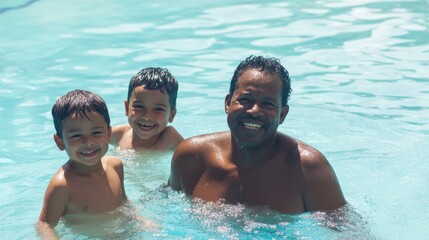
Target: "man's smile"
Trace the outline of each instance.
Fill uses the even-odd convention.
[[[256,130],[261,128],[263,126],[261,125],[256,123],[246,122],[241,122],[241,123],[245,128],[252,129]]]

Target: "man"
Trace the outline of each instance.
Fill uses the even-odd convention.
[[[289,111],[287,103],[291,91],[289,75],[287,71],[277,59],[258,56],[250,56],[238,66],[232,78],[229,93],[225,99],[225,110],[230,131],[192,137],[182,142],[177,148],[173,156],[169,184],[174,190],[181,190],[194,197],[209,201],[215,201],[223,199],[231,203],[239,202],[250,205],[267,206],[273,209],[284,213],[295,214],[309,211],[337,209],[346,203],[334,172],[325,157],[316,149],[298,140],[277,131],[278,125],[282,124]]]

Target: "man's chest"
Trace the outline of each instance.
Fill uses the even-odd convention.
[[[240,174],[238,171],[221,171],[217,170],[218,172],[205,173],[195,188],[193,196],[206,200],[215,201],[220,199],[224,199],[228,202],[235,203],[243,203],[251,205],[264,206],[268,206],[272,209],[288,213],[296,213],[305,211],[302,193],[303,187],[302,178],[295,174],[291,173],[289,175],[286,171],[271,170],[267,172],[243,173]]]

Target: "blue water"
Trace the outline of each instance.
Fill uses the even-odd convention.
[[[212,204],[191,201],[183,195],[163,187],[168,177],[171,153],[137,155],[133,152],[110,150],[109,154],[121,156],[125,163],[126,189],[138,212],[162,226],[160,230],[148,231],[137,222],[123,219],[93,228],[93,232],[87,233],[59,224],[57,230],[62,239],[114,238],[122,239],[315,239],[423,239],[429,234],[427,219],[429,212],[429,146],[429,2],[425,0],[369,0],[361,1],[343,0],[263,1],[180,1],[100,0],[86,1],[10,0],[0,2],[0,208],[1,215],[0,230],[2,239],[37,239],[33,224],[37,221],[45,189],[52,175],[67,159],[66,154],[57,149],[52,138],[54,131],[50,110],[56,98],[68,91],[79,88],[97,92],[107,101],[113,125],[126,123],[123,106],[129,80],[141,67],[156,66],[167,67],[179,81],[178,112],[173,124],[185,137],[227,129],[223,105],[233,71],[239,62],[251,54],[278,57],[290,72],[293,90],[290,101],[290,113],[279,129],[316,147],[327,156],[335,170],[352,213],[348,222],[335,231],[325,227],[322,214],[282,215],[262,208],[246,208],[240,205]]]

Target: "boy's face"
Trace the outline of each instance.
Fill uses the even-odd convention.
[[[95,112],[86,112],[89,119],[84,116],[82,117],[78,114],[74,114],[63,121],[62,138],[59,138],[55,133],[54,139],[59,149],[66,151],[70,159],[81,164],[88,166],[92,166],[98,164],[107,151],[111,133],[111,128],[108,127],[103,117],[99,114]]]
[[[136,135],[142,139],[148,140],[152,138],[157,138],[167,126],[168,122],[172,122],[176,113],[175,109],[172,110],[169,102],[169,97],[167,93],[163,93],[159,90],[149,90],[144,88],[144,86],[140,86],[135,88],[131,94],[129,101],[125,101],[126,114],[128,117],[128,122],[133,129],[134,135]]]

